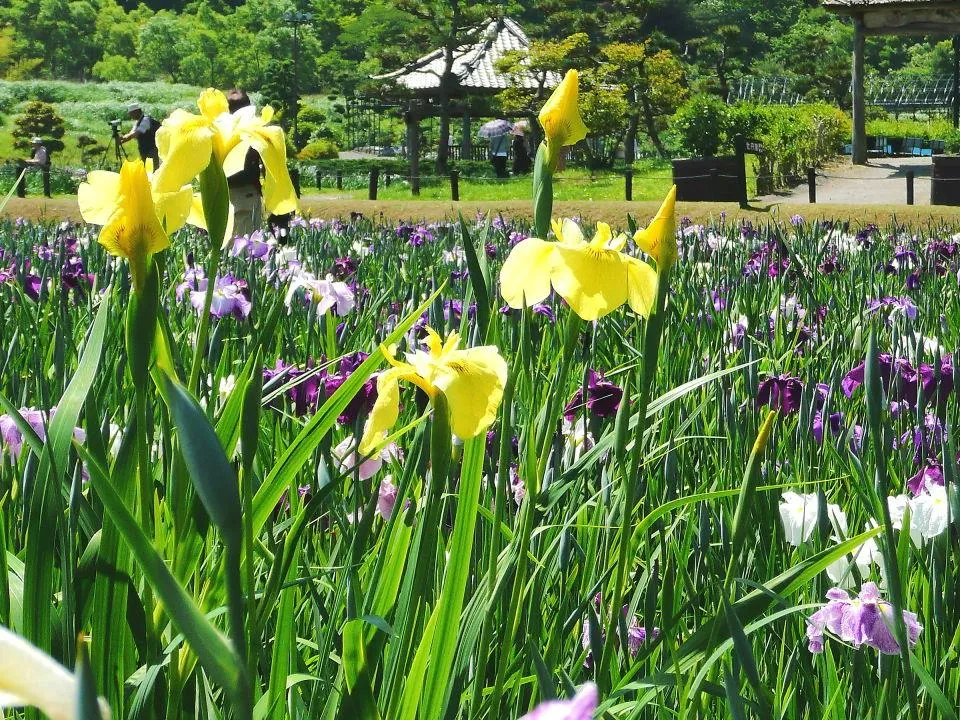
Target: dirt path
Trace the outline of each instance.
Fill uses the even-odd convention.
[[[906,203],[906,173],[911,170],[915,173],[915,205],[930,205],[930,187],[931,159],[927,157],[908,157],[904,158],[882,158],[870,160],[867,166],[855,166],[845,161],[818,171],[817,188],[817,203],[842,204],[880,204],[889,205]],[[758,198],[762,204],[792,203],[808,203],[808,186],[804,184],[791,190]]]

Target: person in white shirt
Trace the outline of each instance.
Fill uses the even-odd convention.
[[[26,165],[30,165],[36,167],[47,167],[50,163],[49,154],[40,137],[34,137],[31,139],[32,149],[32,155],[30,159],[24,161]]]
[[[36,168],[40,170],[42,175],[44,194],[47,198],[51,196],[50,189],[50,155],[41,138],[37,137],[31,138],[32,152],[31,159],[20,160],[18,172],[22,174],[16,188],[18,197],[26,197],[26,181],[25,170],[30,167]]]
[[[154,169],[159,166],[159,159],[156,141],[156,131],[160,124],[148,115],[144,113],[139,103],[133,103],[128,106],[128,115],[134,121],[131,130],[120,138],[122,144],[136,138],[139,154],[142,161],[152,160]]]

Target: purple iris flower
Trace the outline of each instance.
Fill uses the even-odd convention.
[[[889,319],[891,322],[897,314],[904,315],[912,321],[916,319],[917,313],[917,306],[911,298],[907,297],[892,297],[888,296],[880,299],[872,299],[867,301],[866,310],[868,315],[873,314],[881,310],[887,313]]]
[[[907,481],[907,489],[916,496],[921,494],[929,485],[943,486],[945,482],[941,465],[936,461],[928,461],[922,468]]]
[[[244,320],[249,316],[252,306],[249,296],[249,290],[246,282],[231,275],[216,278],[210,310],[211,315],[218,318],[231,315],[240,320]],[[190,291],[190,302],[197,312],[201,313],[204,307],[208,280],[204,279],[198,283],[198,289]]]
[[[955,385],[954,368],[951,355],[947,354],[940,359],[939,372],[935,366],[924,364],[920,366],[918,373],[922,390],[922,398],[925,405],[934,398],[937,404],[943,403],[954,389]]]
[[[759,408],[765,405],[786,415],[798,412],[804,387],[802,382],[799,378],[783,374],[778,376],[770,376],[761,381],[755,401],[755,406]]]
[[[919,465],[925,458],[938,455],[946,434],[943,424],[936,415],[929,413],[925,415],[923,424],[905,432],[900,439],[900,445],[906,446],[912,442],[915,449],[913,461],[915,465]]]
[[[258,229],[249,235],[245,235],[234,238],[231,255],[235,257],[245,255],[252,259],[262,259],[267,257],[273,248],[273,244],[267,240],[263,232]]]
[[[377,398],[377,387],[375,378],[371,377],[367,379],[338,417],[338,423],[346,425],[354,423],[357,419],[370,413]],[[335,373],[321,371],[325,399],[329,399],[367,358],[369,354],[362,352],[356,352],[342,357]]]
[[[835,587],[826,592],[827,604],[808,618],[807,634],[809,652],[818,653],[823,652],[825,628],[842,640],[856,647],[864,645],[874,648],[883,654],[898,654],[900,649],[893,633],[894,609],[891,603],[882,599],[877,584],[867,581],[862,586],[858,597],[852,599],[845,590]],[[908,646],[915,645],[922,629],[915,613],[903,610],[902,615],[907,632]]]
[[[320,394],[320,385],[321,379],[319,373],[314,372],[307,378],[288,389],[287,394],[293,404],[294,416],[301,417],[316,411]],[[311,357],[307,362],[306,369],[302,370],[292,365],[288,365],[278,358],[274,368],[264,368],[263,373],[265,386],[271,384],[278,386],[284,385],[314,370],[315,364]]]
[[[614,416],[620,405],[623,393],[620,387],[605,379],[602,374],[591,369],[586,372],[586,408],[591,415],[602,418]],[[564,416],[568,421],[573,422],[579,409],[583,406],[583,389],[581,386],[576,392],[564,409]]]
[[[31,273],[24,276],[23,281],[23,289],[25,294],[30,298],[35,301],[39,300],[41,288],[41,278]]]
[[[329,273],[338,279],[342,280],[355,274],[358,268],[358,264],[353,258],[347,257],[341,257],[334,260],[333,266],[330,269]]]
[[[628,651],[631,657],[635,658],[643,646],[649,641],[655,641],[660,635],[660,629],[656,627],[646,628],[636,615],[630,616],[628,604],[624,604],[621,609],[622,614],[624,618],[630,617],[630,622],[627,628],[627,635]],[[583,620],[581,638],[582,648],[588,652],[583,665],[588,668],[592,667],[593,661],[591,644],[589,619],[585,616]],[[599,615],[602,608],[600,592],[593,599],[594,611]],[[605,642],[605,632],[601,629],[601,640]]]
[[[823,445],[824,427],[829,427],[831,433],[835,438],[843,433],[843,413],[839,412],[830,413],[824,420],[824,408],[830,393],[829,385],[821,383],[815,386],[814,407],[814,413],[812,423],[812,433],[818,445]]]
[[[878,358],[879,371],[882,385],[893,400],[905,401],[911,406],[915,405],[917,398],[917,387],[918,373],[906,359],[900,358],[894,358],[888,353],[879,353]],[[865,382],[865,362],[861,362],[844,376],[841,382],[842,391],[849,398]]]

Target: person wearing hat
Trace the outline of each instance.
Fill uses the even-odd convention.
[[[234,223],[233,230],[234,236],[248,235],[261,228],[263,211],[262,186],[261,177],[265,171],[259,154],[251,147],[246,153],[243,169],[227,178],[231,204],[234,209]],[[234,88],[225,93],[230,114],[253,104],[245,90]]]
[[[128,115],[134,122],[130,131],[121,137],[121,143],[125,143],[133,139],[137,140],[138,151],[142,161],[152,160],[154,169],[159,166],[159,159],[156,141],[156,132],[161,124],[145,113],[144,113],[139,103],[132,103],[127,107]]]
[[[31,158],[20,161],[20,165],[18,174],[28,167],[38,168],[41,172],[43,177],[43,181],[44,193],[46,197],[50,197],[50,182],[49,178],[50,158],[48,151],[40,137],[32,137],[31,140],[32,151]],[[26,180],[24,175],[17,186],[17,193],[19,197],[25,197],[26,193]]]

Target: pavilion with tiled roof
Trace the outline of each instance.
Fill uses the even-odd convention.
[[[506,88],[519,86],[529,90],[544,92],[556,86],[562,80],[557,73],[546,71],[507,76],[497,69],[497,63],[509,53],[530,50],[530,41],[520,26],[511,18],[495,18],[476,28],[472,35],[476,40],[453,50],[453,61],[449,76],[445,78],[446,49],[440,48],[396,70],[371,78],[384,83],[386,95],[406,105],[407,140],[412,172],[414,166],[418,166],[419,144],[419,123],[424,117],[438,116],[445,92],[449,116],[462,118],[463,153],[469,154],[472,134],[471,118],[483,117],[493,113],[490,98]]]
[[[854,42],[852,72],[853,128],[852,159],[854,164],[866,164],[867,155],[865,115],[864,60],[865,38],[870,35],[907,35],[954,36],[954,89],[953,108],[955,126],[960,118],[960,94],[956,90],[960,82],[960,2],[939,0],[823,0],[823,7],[832,12],[851,17],[854,24]]]

